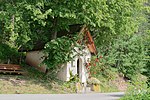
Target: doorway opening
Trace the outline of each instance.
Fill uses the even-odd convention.
[[[82,59],[80,57],[77,61],[77,74],[80,79],[81,79],[82,75]]]

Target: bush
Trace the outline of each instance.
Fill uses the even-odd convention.
[[[113,68],[107,64],[107,62],[105,56],[103,57],[104,56],[100,56],[98,57],[93,57],[89,65],[86,65],[86,68],[89,69],[90,75],[93,77],[97,77],[95,78],[101,79],[101,77],[103,77],[109,80],[113,79],[114,77],[114,72],[115,72],[117,71],[113,69],[115,68]]]
[[[127,94],[127,95],[120,99],[121,100],[150,100],[150,90],[148,89],[144,91],[139,91],[139,93],[134,94],[136,93],[133,93]]]
[[[132,36],[124,36],[117,39],[112,43],[108,46],[106,47],[102,47],[100,51],[102,51],[99,53],[103,54],[103,55],[106,60],[105,64],[106,64],[112,67],[117,68],[120,73],[123,73],[126,78],[131,79],[139,73],[141,73],[145,71],[144,67],[146,66],[146,61],[144,60],[146,51],[145,52],[144,40],[142,36],[136,34]]]
[[[121,99],[122,100],[150,100],[150,93],[144,93],[142,94],[143,93],[135,95],[127,96]]]
[[[116,69],[111,67],[112,66],[107,65],[105,57],[101,56],[97,56],[92,57],[92,58],[91,62],[86,64],[86,67],[89,73],[89,80],[87,81],[89,85],[90,84],[99,84],[101,88],[101,92],[117,92],[118,90],[118,89],[115,84],[110,84],[111,81],[115,79],[117,75],[117,71]]]
[[[92,84],[96,85],[100,84],[100,81],[96,78],[92,77],[88,79],[88,84],[92,85]]]
[[[150,34],[148,34],[145,40],[146,40],[145,47],[146,45],[147,54],[146,52],[146,57],[147,63],[145,68],[148,70],[142,74],[146,75],[148,78],[148,83],[150,87]]]
[[[19,57],[19,53],[15,50],[17,49],[12,48],[9,46],[5,44],[0,43],[0,63],[8,63],[10,60],[10,63],[18,63]]]

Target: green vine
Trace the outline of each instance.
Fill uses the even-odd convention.
[[[73,50],[75,46],[77,38],[76,36],[75,36],[71,38],[64,36],[63,37],[55,39],[56,40],[52,40],[45,45],[44,53],[45,52],[47,56],[46,57],[46,58],[43,63],[46,64],[48,69],[53,70],[55,69],[57,71],[56,69],[58,68],[59,70],[59,65],[67,62],[71,60],[72,58]]]

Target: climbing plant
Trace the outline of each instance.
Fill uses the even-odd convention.
[[[60,66],[59,65],[63,64],[69,61],[71,61],[73,55],[74,49],[74,48],[76,44],[77,39],[76,36],[75,36],[71,38],[63,36],[63,37],[55,39],[56,40],[51,40],[50,42],[46,43],[44,50],[45,55],[48,55],[45,58],[44,62],[42,63],[46,64],[48,69],[58,71],[57,69],[60,69]]]

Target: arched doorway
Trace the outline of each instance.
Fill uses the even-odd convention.
[[[77,61],[77,74],[80,80],[82,81],[82,59],[80,57]]]

